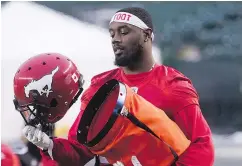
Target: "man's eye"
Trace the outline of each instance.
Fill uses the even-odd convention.
[[[110,37],[113,38],[114,36],[114,34],[112,33],[110,33]]]
[[[120,32],[122,34],[127,34],[128,32],[128,30],[126,29],[121,29]]]
[[[121,31],[120,33],[124,35],[128,34],[128,31]]]

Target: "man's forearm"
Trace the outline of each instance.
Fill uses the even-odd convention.
[[[93,158],[93,154],[90,153],[84,146],[75,144],[75,143],[65,139],[57,138],[53,140],[54,144],[52,152],[53,156],[53,158],[58,164],[58,166],[64,166],[68,165],[73,166],[77,166],[84,165]],[[50,158],[48,152],[42,152],[43,161],[44,160],[49,162]]]

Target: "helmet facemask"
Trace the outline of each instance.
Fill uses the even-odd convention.
[[[40,128],[41,128],[41,130],[51,137],[53,136],[54,130],[54,123],[49,123],[48,120],[48,109],[49,111],[50,107],[44,105],[38,104],[35,102],[28,104],[24,105],[20,105],[18,101],[15,99],[13,100],[15,107],[15,109],[20,112],[20,113],[24,120],[27,126],[28,125],[34,126]]]

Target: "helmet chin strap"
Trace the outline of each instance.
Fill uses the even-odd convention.
[[[83,88],[80,88],[78,92],[69,105],[69,108],[76,102],[83,91]]]
[[[81,76],[79,80],[79,91],[78,92],[71,102],[70,101],[69,108],[76,102],[83,91],[83,86],[85,82],[82,75]]]

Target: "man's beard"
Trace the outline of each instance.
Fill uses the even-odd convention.
[[[123,52],[123,54],[119,57],[115,57],[115,59],[114,64],[118,66],[123,67],[131,66],[131,65],[141,61],[142,59],[142,55],[143,47],[139,44],[137,44],[132,46],[132,49],[128,50],[127,52]]]

